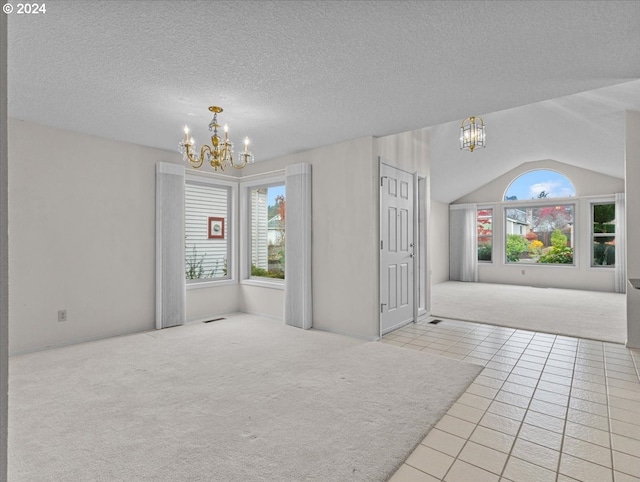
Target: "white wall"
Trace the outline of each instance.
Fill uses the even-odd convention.
[[[200,321],[204,321],[237,311],[241,311],[240,304],[240,289],[238,284],[221,284],[215,287],[197,288],[191,287],[187,289],[186,296],[187,322]]]
[[[625,205],[627,217],[626,221],[627,237],[627,278],[634,279],[640,279],[640,251],[637,246],[640,239],[640,187],[640,112],[626,112],[626,146],[625,157],[626,183],[627,187]],[[627,286],[627,345],[636,348],[640,348],[640,290]]]
[[[571,180],[576,190],[576,196],[609,195],[624,191],[624,179],[609,176],[553,160],[539,160],[541,161],[526,162],[502,175],[478,189],[454,201],[455,204],[466,203],[490,203],[503,201],[505,191],[511,182],[517,177],[526,172],[538,169],[554,170],[563,174]]]
[[[494,210],[493,226],[494,234],[492,263],[479,263],[478,276],[480,282],[602,291],[614,292],[614,268],[591,268],[590,263],[590,200],[597,200],[601,196],[611,196],[613,203],[613,195],[618,192],[624,192],[624,180],[550,160],[544,160],[526,163],[508,172],[479,189],[455,201],[455,203],[476,203],[483,206],[493,206]],[[506,204],[502,202],[505,191],[511,181],[523,173],[535,169],[551,169],[563,173],[573,182],[577,196],[586,196],[574,200],[576,207],[575,217],[576,231],[575,249],[576,253],[575,266],[556,266],[529,264],[507,264],[504,259],[503,209]]]
[[[432,284],[438,284],[449,280],[449,205],[432,199],[430,206],[431,219],[430,232],[430,244],[431,276]]]
[[[430,139],[429,130],[425,128],[382,137],[374,139],[374,155],[381,158],[384,161],[410,172],[417,172],[419,176],[426,177],[429,175],[430,159]]]
[[[8,186],[7,115],[7,14],[0,19],[0,142],[0,480],[6,480],[7,474],[7,437],[8,415],[8,352],[9,348],[8,339],[9,308],[8,289]]]
[[[239,311],[264,317],[284,321],[284,289],[272,288],[242,284],[239,289],[240,294],[239,301]]]
[[[282,169],[289,164],[308,163],[312,165],[312,260],[313,328],[375,340],[379,335],[379,283],[378,279],[379,261],[378,243],[379,233],[378,155],[401,168],[428,176],[429,135],[426,128],[377,139],[367,137],[254,164],[240,172],[243,178]],[[283,320],[283,292],[265,287],[242,285],[240,305],[242,311],[261,314]]]
[[[13,354],[155,328],[155,163],[160,162],[182,163],[180,154],[123,142],[119,142],[17,120],[9,119],[9,219],[11,224],[9,256],[10,350]],[[187,320],[192,321],[239,310],[238,286],[232,286],[187,290]],[[57,310],[67,309],[68,321],[57,322]]]
[[[9,123],[10,245],[9,255],[10,299],[10,349],[14,353],[154,328],[155,302],[155,162],[178,160],[176,154],[11,119]],[[67,322],[57,322],[57,310],[67,309]]]
[[[284,169],[288,165],[300,163],[312,164],[312,258],[313,326],[318,329],[370,339],[377,337],[378,331],[377,305],[378,301],[377,262],[377,162],[374,162],[372,138],[367,137],[250,165],[241,172],[242,177]],[[283,319],[283,292],[274,289],[243,285],[241,305],[244,310],[255,313],[263,313],[275,318]]]

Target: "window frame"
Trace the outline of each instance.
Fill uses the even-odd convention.
[[[612,237],[617,240],[617,233],[618,229],[617,221],[614,213],[614,227],[615,231],[612,233],[594,233],[594,207],[597,205],[613,205],[615,214],[615,199],[611,198],[612,199],[600,199],[589,202],[589,241],[590,245],[589,254],[590,259],[589,264],[590,268],[599,270],[606,269],[612,270],[615,269],[615,260],[613,265],[599,265],[593,264],[594,258],[594,239],[597,237]]]
[[[238,257],[236,240],[238,229],[238,205],[237,200],[238,186],[238,182],[228,181],[215,177],[207,173],[186,171],[185,176],[185,189],[187,184],[196,184],[227,189],[228,194],[227,201],[227,222],[225,226],[225,233],[227,244],[227,276],[219,278],[204,278],[192,280],[185,279],[186,289],[189,290],[207,288],[214,286],[218,286],[236,284],[238,279],[237,275]],[[184,252],[186,258],[186,242]],[[186,235],[186,222],[185,224],[185,237]]]
[[[530,169],[521,173],[511,180],[503,193],[501,202],[513,203],[528,202],[540,202],[541,200],[562,199],[575,199],[578,195],[573,182],[567,175],[562,172],[552,168],[539,167],[539,168]],[[541,172],[539,171],[552,172],[563,177],[568,183],[572,189],[573,194],[569,196],[536,198],[524,199],[508,199],[507,195],[511,187],[515,182],[524,177],[536,172]]]
[[[579,244],[580,213],[579,208],[580,200],[576,197],[568,197],[564,198],[546,198],[546,201],[541,201],[537,199],[521,201],[504,201],[499,203],[503,208],[502,225],[503,244],[502,249],[502,261],[505,266],[527,267],[536,266],[540,266],[560,268],[579,268],[578,260],[580,255]],[[508,261],[507,254],[507,247],[508,235],[513,233],[508,233],[507,210],[520,208],[529,209],[542,208],[552,206],[571,206],[573,211],[572,222],[573,227],[572,232],[572,240],[573,255],[572,263],[532,263],[512,262]]]
[[[251,191],[256,189],[273,187],[278,186],[285,186],[285,198],[286,196],[286,189],[285,174],[283,170],[280,174],[271,173],[270,175],[262,176],[257,176],[253,179],[240,182],[240,214],[242,218],[241,229],[241,246],[240,248],[242,253],[240,267],[240,283],[244,285],[265,287],[274,289],[285,290],[286,279],[282,279],[251,276],[251,269],[252,258],[251,253]]]
[[[491,211],[491,236],[483,236],[483,238],[490,238],[491,249],[490,260],[481,260],[478,258],[478,263],[486,264],[490,264],[494,263],[495,233],[495,225],[494,221],[495,215],[495,209],[493,205],[489,206],[477,206],[476,211],[476,223],[478,219],[480,211]],[[476,252],[476,256],[480,255],[478,249],[480,245],[479,239],[481,237],[477,234]],[[478,230],[478,224],[477,227]]]

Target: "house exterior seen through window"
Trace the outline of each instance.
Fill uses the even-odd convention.
[[[230,277],[229,256],[230,224],[229,207],[230,187],[222,186],[205,183],[186,181],[185,188],[185,275],[188,283],[226,279]]]
[[[250,189],[250,237],[251,265],[251,277],[262,277],[280,279],[285,279],[285,251],[286,193],[284,184]]]
[[[505,208],[506,245],[506,263],[574,264],[574,206],[570,204],[559,204],[557,205],[533,206],[524,205],[519,207]]]

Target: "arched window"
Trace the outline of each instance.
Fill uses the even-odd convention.
[[[557,171],[539,169],[527,172],[514,179],[508,187],[504,196],[504,201],[516,201],[504,208],[505,218],[505,254],[507,263],[532,264],[567,264],[574,265],[574,236],[575,230],[574,219],[575,203],[548,201],[548,198],[567,198],[576,196],[575,188],[569,179]]]
[[[575,189],[571,181],[564,175],[556,171],[541,169],[537,169],[525,173],[519,176],[510,183],[505,192],[504,201],[515,201],[550,198],[561,198],[574,197],[576,194]]]

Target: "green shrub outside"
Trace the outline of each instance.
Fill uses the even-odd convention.
[[[553,246],[549,250],[548,252],[540,256],[537,261],[538,263],[561,264],[573,264],[573,249],[566,246],[561,248]]]
[[[280,279],[285,279],[285,273],[281,270],[276,270],[270,271],[263,268],[258,267],[252,264],[251,271],[251,276],[264,277]]]
[[[602,266],[607,265],[611,266],[615,265],[615,246],[602,243],[595,243],[593,247],[593,259],[594,265],[598,266]]]
[[[552,246],[543,254],[537,260],[538,263],[558,264],[573,264],[573,248],[567,246],[567,236],[558,229],[555,229],[551,235],[551,242]]]
[[[522,236],[515,234],[509,234],[507,237],[507,249],[506,247],[507,260],[510,262],[515,262],[519,261],[521,254],[526,251],[528,246],[526,239]]]
[[[478,260],[481,261],[491,261],[492,259],[492,245],[488,243],[486,244],[480,244],[478,247]]]

